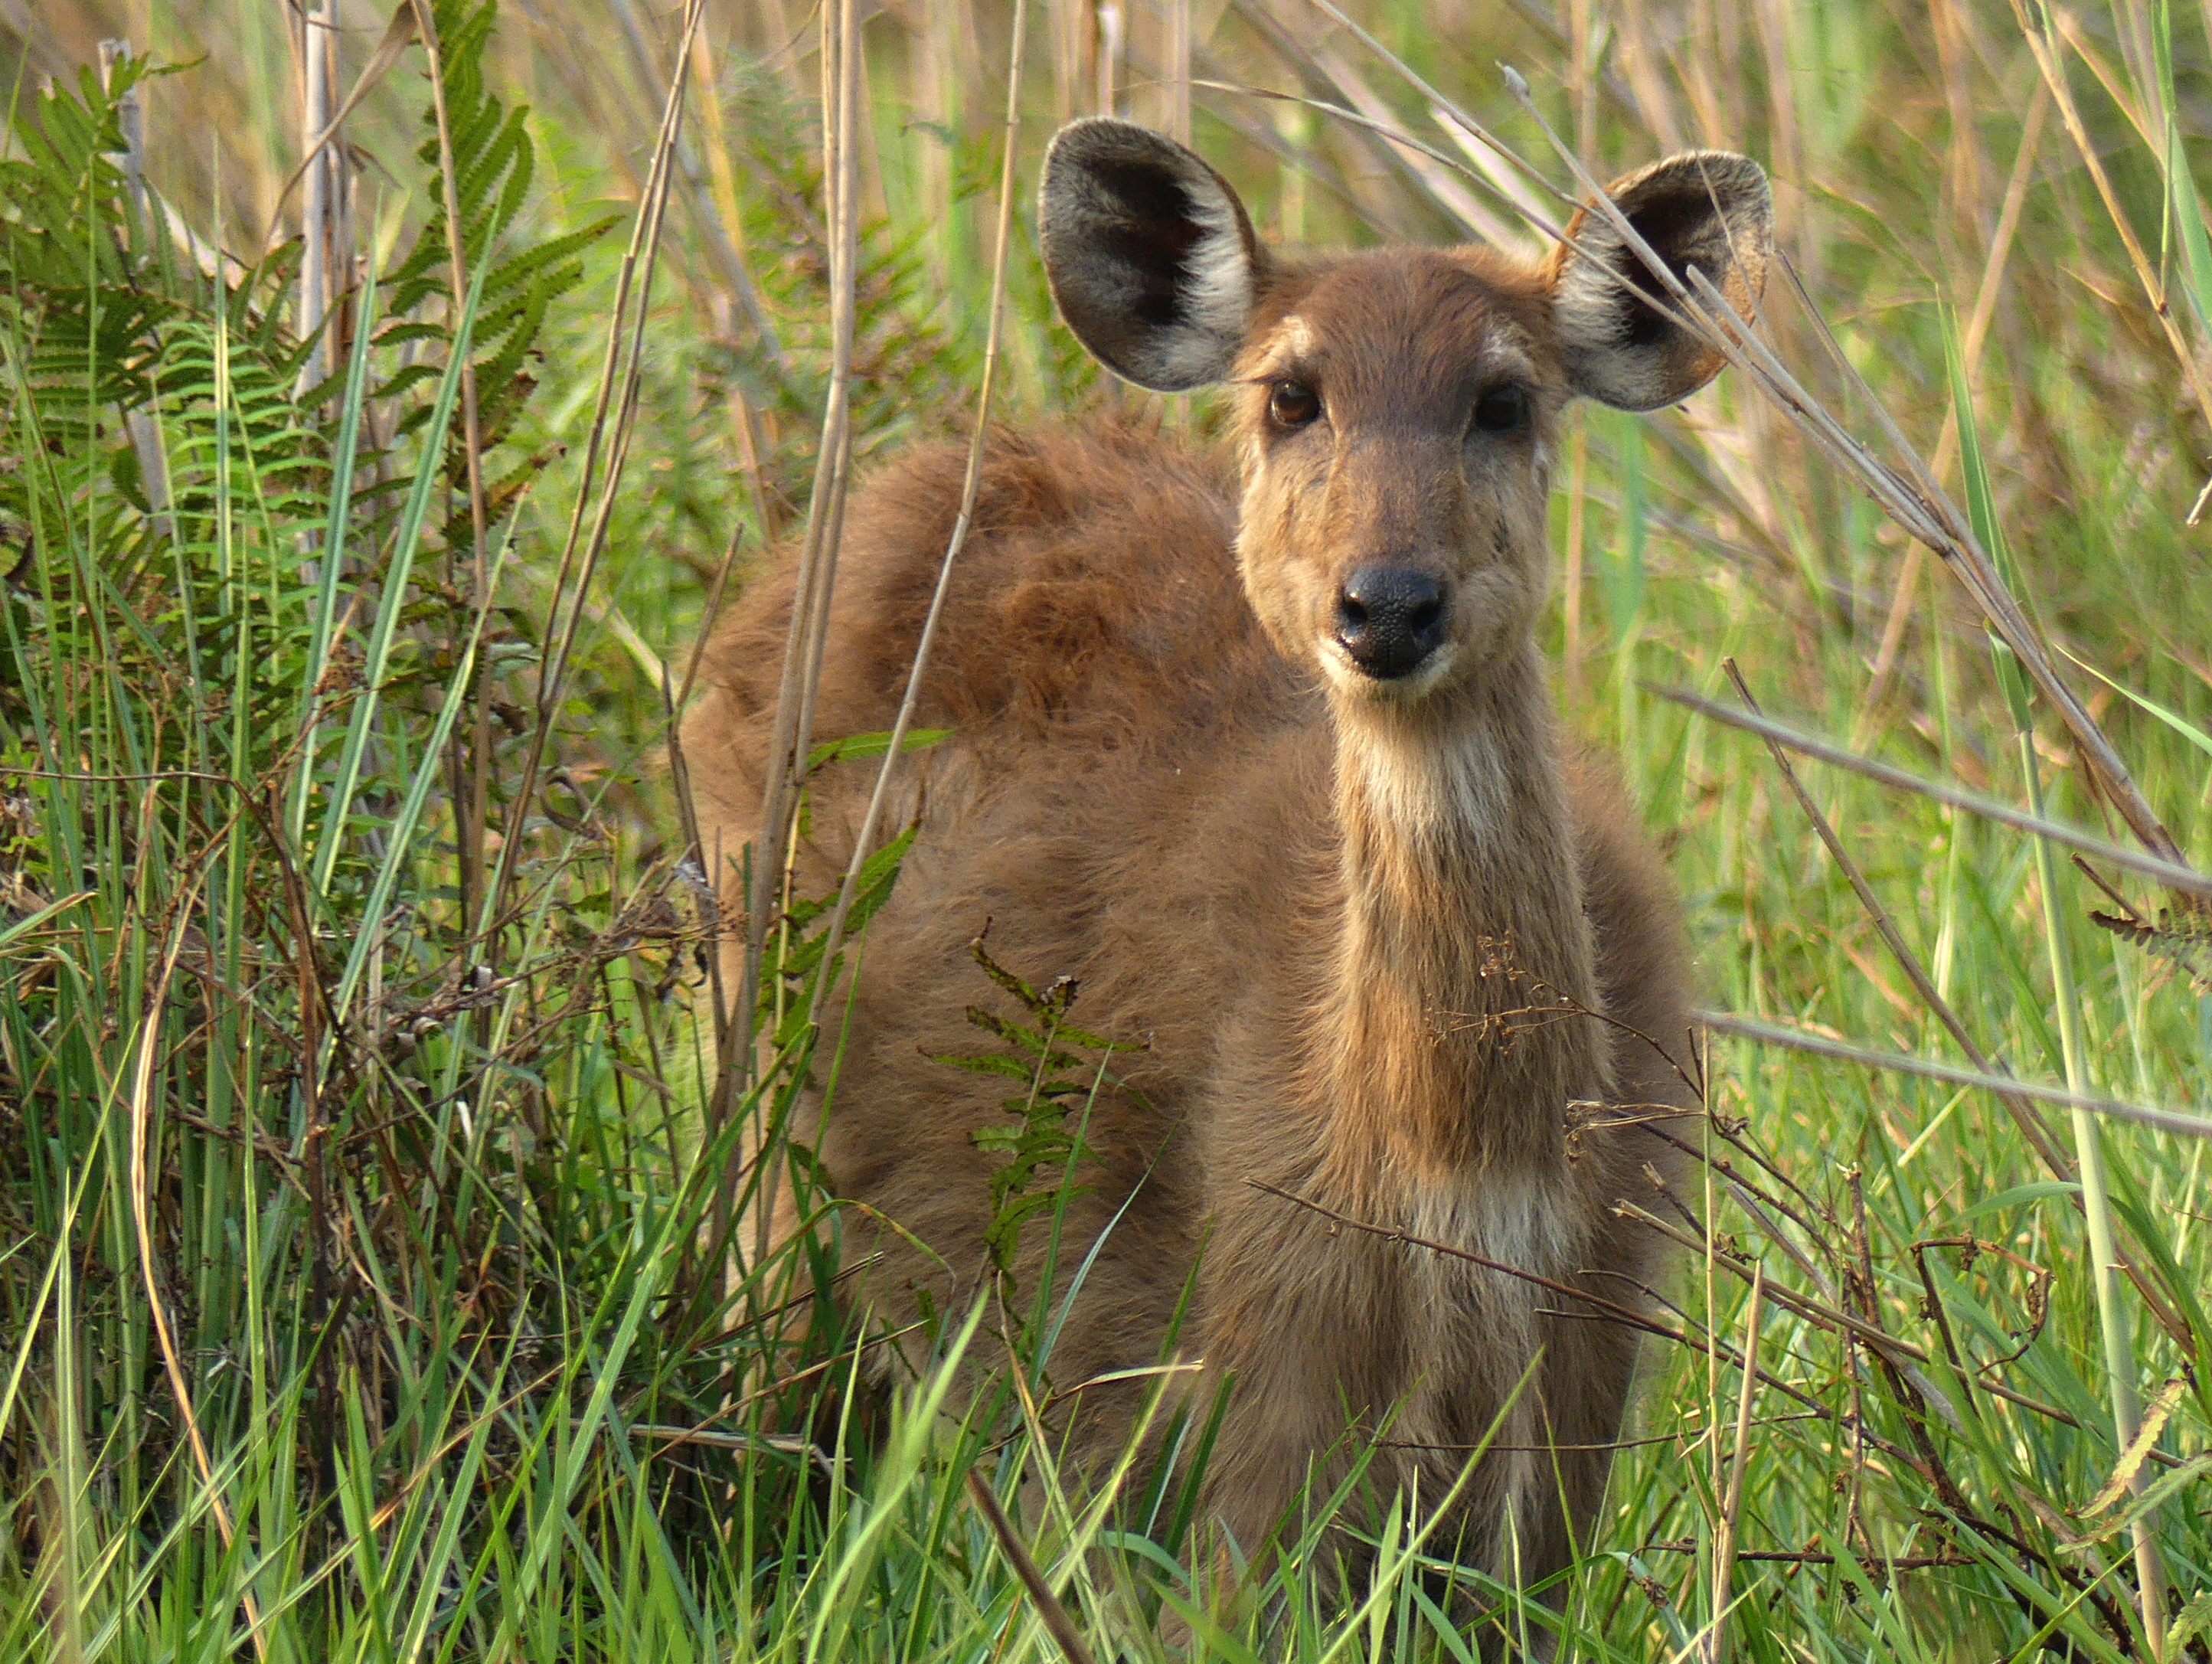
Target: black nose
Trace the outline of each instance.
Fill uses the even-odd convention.
[[[1415,569],[1371,566],[1357,571],[1344,585],[1338,599],[1336,639],[1364,673],[1381,681],[1407,676],[1423,662],[1443,639],[1446,607],[1443,591],[1434,580]]]

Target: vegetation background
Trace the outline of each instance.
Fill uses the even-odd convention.
[[[2212,5],[1932,0],[1039,0],[595,3],[0,0],[11,92],[0,222],[0,1656],[76,1660],[1156,1659],[1171,1607],[1208,1657],[1471,1659],[1495,1630],[1607,1659],[2212,1659],[2211,1180],[2203,1138],[2080,1107],[2212,1105],[2212,914],[2177,861],[2212,865],[2212,530],[2191,525],[2212,465],[2212,253],[2197,181],[2212,152]],[[1014,1287],[939,1337],[995,1369],[1001,1390],[970,1410],[939,1371],[859,1429],[833,1224],[740,1275],[726,1240],[817,1044],[809,1002],[836,987],[820,901],[787,897],[766,938],[759,1071],[713,1017],[708,902],[665,758],[701,622],[781,540],[829,523],[836,458],[971,432],[987,365],[1010,55],[1019,40],[998,416],[1138,408],[1205,442],[1212,408],[1106,386],[1052,319],[1027,228],[1036,159],[1060,120],[1108,107],[1194,137],[1279,238],[1322,243],[1480,238],[1535,250],[1576,157],[1601,178],[1694,144],[1747,149],[1771,169],[1788,260],[1761,328],[1796,392],[1744,370],[1655,419],[1576,415],[1555,510],[1559,694],[1575,728],[1618,750],[1688,899],[1715,1029],[1699,1186],[1650,1204],[1691,1245],[1601,1524],[1558,1615],[1392,1533],[1349,1615],[1313,1593],[1328,1497],[1255,1601],[1209,1614],[1182,1479],[1133,1470],[1110,1509],[1054,1481],[1049,1308]],[[1047,1230],[1079,1167],[1084,1071],[1109,1066],[1013,966],[981,1056],[1012,1078],[1004,1227]],[[1668,693],[1739,708],[1729,660],[1768,712],[1913,780],[1802,760]],[[2033,621],[1996,646],[1976,550]],[[850,65],[852,124],[825,185],[823,108]],[[2171,835],[2124,811],[2099,731]],[[1446,1617],[1454,1576],[1486,1619]],[[1176,1437],[1203,1464],[1204,1406]]]

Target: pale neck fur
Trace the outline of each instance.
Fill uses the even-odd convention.
[[[1587,1010],[1597,1007],[1593,960],[1550,701],[1533,643],[1492,665],[1474,685],[1399,708],[1333,697],[1344,904],[1332,973],[1320,999],[1311,1063],[1328,1102],[1336,1181],[1380,1203],[1375,1189],[1455,1192],[1468,1180],[1563,1178],[1568,1103],[1601,1090],[1604,1048],[1592,1018],[1522,1011],[1570,997]]]

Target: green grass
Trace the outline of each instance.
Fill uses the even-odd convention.
[[[787,1114],[816,1035],[719,1121],[706,946],[661,754],[717,574],[738,585],[804,517],[827,380],[828,294],[810,16],[773,2],[708,9],[657,258],[622,277],[674,60],[675,16],[508,1],[439,8],[467,279],[458,305],[418,46],[349,119],[362,274],[318,391],[295,325],[299,155],[289,12],[200,5],[0,8],[21,66],[0,205],[0,1658],[198,1660],[1053,1659],[1060,1655],[994,1533],[965,1489],[978,1473],[1100,1660],[1163,1658],[1162,1611],[1206,1599],[1182,1480],[1133,1469],[1120,1507],[1055,1482],[1036,1335],[1018,1297],[943,1333],[1001,1384],[971,1406],[946,1367],[873,1409],[843,1390],[855,1366],[817,1237],[741,1276],[727,1270],[726,1187],[746,1121]],[[1727,1649],[1749,1660],[2148,1657],[2127,1496],[2093,1507],[2120,1455],[2113,1404],[2129,1392],[2164,1419],[2141,1468],[2177,1621],[2167,1657],[2212,1657],[2212,1150],[2203,1141],[2088,1121],[2134,1268],[2103,1309],[2083,1216],[1990,1093],[1740,1041],[1711,1048],[1712,1138],[1728,1163],[1679,1199],[1711,1249],[1690,1256],[1564,1625],[1581,1656],[1702,1657],[1710,1649],[1720,1540],[1733,1530]],[[1355,14],[1389,51],[1563,179],[1495,64],[1604,175],[1672,143],[1739,148],[1778,177],[1781,240],[1862,390],[1785,284],[1769,295],[1780,358],[1844,422],[1884,450],[1876,399],[1936,471],[2180,849],[2212,866],[2212,531],[2185,524],[2212,450],[2198,385],[2212,343],[2211,241],[2193,171],[2212,94],[2212,17],[2132,3],[2068,21],[1990,1],[1467,8],[1375,0]],[[1954,1064],[1966,1059],[1895,960],[1764,745],[1656,695],[1731,699],[1739,664],[1765,708],[1854,749],[2127,841],[2130,835],[1941,563],[1909,540],[1741,376],[1640,425],[1577,416],[1554,505],[1565,582],[1551,640],[1574,726],[1620,755],[1688,902],[1710,1005]],[[1805,786],[1959,1023],[1984,1055],[2029,1080],[2152,1105],[2212,1106],[2212,938],[2177,901],[2107,864],[2124,905],[2048,849],[1934,801],[1812,762]],[[929,436],[965,435],[981,377],[1005,7],[932,1],[867,23],[854,444],[868,459]],[[1453,193],[1480,184],[1327,115],[1199,88],[1194,139],[1243,190],[1261,227],[1323,242],[1454,237]],[[1465,1659],[1422,1548],[1388,1542],[1382,1571],[1346,1612],[1283,1564],[1198,1650],[1220,1657]],[[1423,101],[1318,10],[1256,3],[1196,15],[1196,75],[1385,112],[1447,156]],[[82,81],[102,35],[126,34],[179,71],[140,82],[149,180],[238,267],[222,284],[135,219]],[[1018,201],[1000,410],[1015,420],[1138,397],[1104,389],[1050,314]],[[1032,16],[1024,70],[1020,189],[1066,110],[1096,107],[1054,59],[1073,0]],[[1132,12],[1125,109],[1163,120],[1160,23]],[[462,440],[472,366],[489,532],[477,549]],[[385,21],[347,7],[338,84],[349,86]],[[810,936],[783,941],[772,988],[806,977]],[[1543,1610],[1502,1588],[1498,1624],[1541,1627]]]

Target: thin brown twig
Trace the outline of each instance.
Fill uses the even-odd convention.
[[[1691,1348],[1723,1363],[1755,1369],[1759,1381],[1822,1418],[1840,1423],[1845,1418],[1798,1387],[1739,1357],[1727,1343],[1711,1334],[1702,1336],[1668,1326],[1631,1307],[1512,1265],[1397,1229],[1367,1221],[1261,1181],[1249,1181],[1252,1187],[1340,1225],[1386,1240],[1455,1259],[1540,1286],[1591,1309],[1583,1311],[1538,1309],[1547,1315],[1623,1325]],[[1862,1429],[1862,1436],[1933,1484],[1933,1477],[1919,1457],[1903,1447]]]
[[[1889,1364],[1908,1374],[1917,1391],[1934,1398],[1945,1421],[1958,1425],[1957,1410],[1926,1381],[1917,1366],[1933,1362],[1926,1349],[1888,1333],[1872,1319],[1854,1317],[1834,1307],[1778,1285],[1768,1288],[1767,1295],[1808,1322],[1860,1343],[1879,1352]],[[1691,1250],[1707,1251],[1706,1242],[1625,1200],[1616,1205],[1617,1211]],[[1980,1384],[1994,1396],[2064,1425],[2080,1424],[2069,1413],[1986,1378]],[[1761,1263],[1722,1250],[1715,1242],[1710,1251],[1711,1261],[1747,1284],[1764,1272]]]
[[[1756,1381],[1755,1368],[1747,1367],[1741,1373],[1732,1459],[1722,1511],[1712,1574],[1712,1618],[1706,1653],[1710,1664],[1722,1664],[1727,1652],[1727,1620],[1740,1527]],[[1748,1363],[1756,1365],[1760,1314],[1765,1287],[1763,1261],[1754,1272],[1744,1324],[1742,1351]]]
[[[1072,1618],[1049,1587],[1000,1504],[997,1497],[978,1472],[971,1468],[965,1478],[969,1495],[989,1525],[1001,1549],[1035,1605],[1040,1618],[1070,1664],[1093,1664],[1092,1656]]]
[[[1892,1335],[1875,1323],[1849,1315],[1834,1307],[1778,1285],[1766,1291],[1766,1296],[1808,1321],[1878,1349],[1891,1350],[1917,1363],[1930,1361],[1925,1349]],[[1616,1205],[1616,1210],[1687,1249],[1705,1251],[1706,1242],[1636,1205],[1624,1201]],[[1754,1259],[1749,1260],[1723,1249],[1715,1242],[1711,1251],[1712,1261],[1747,1284],[1763,1283],[1764,1262]]]

